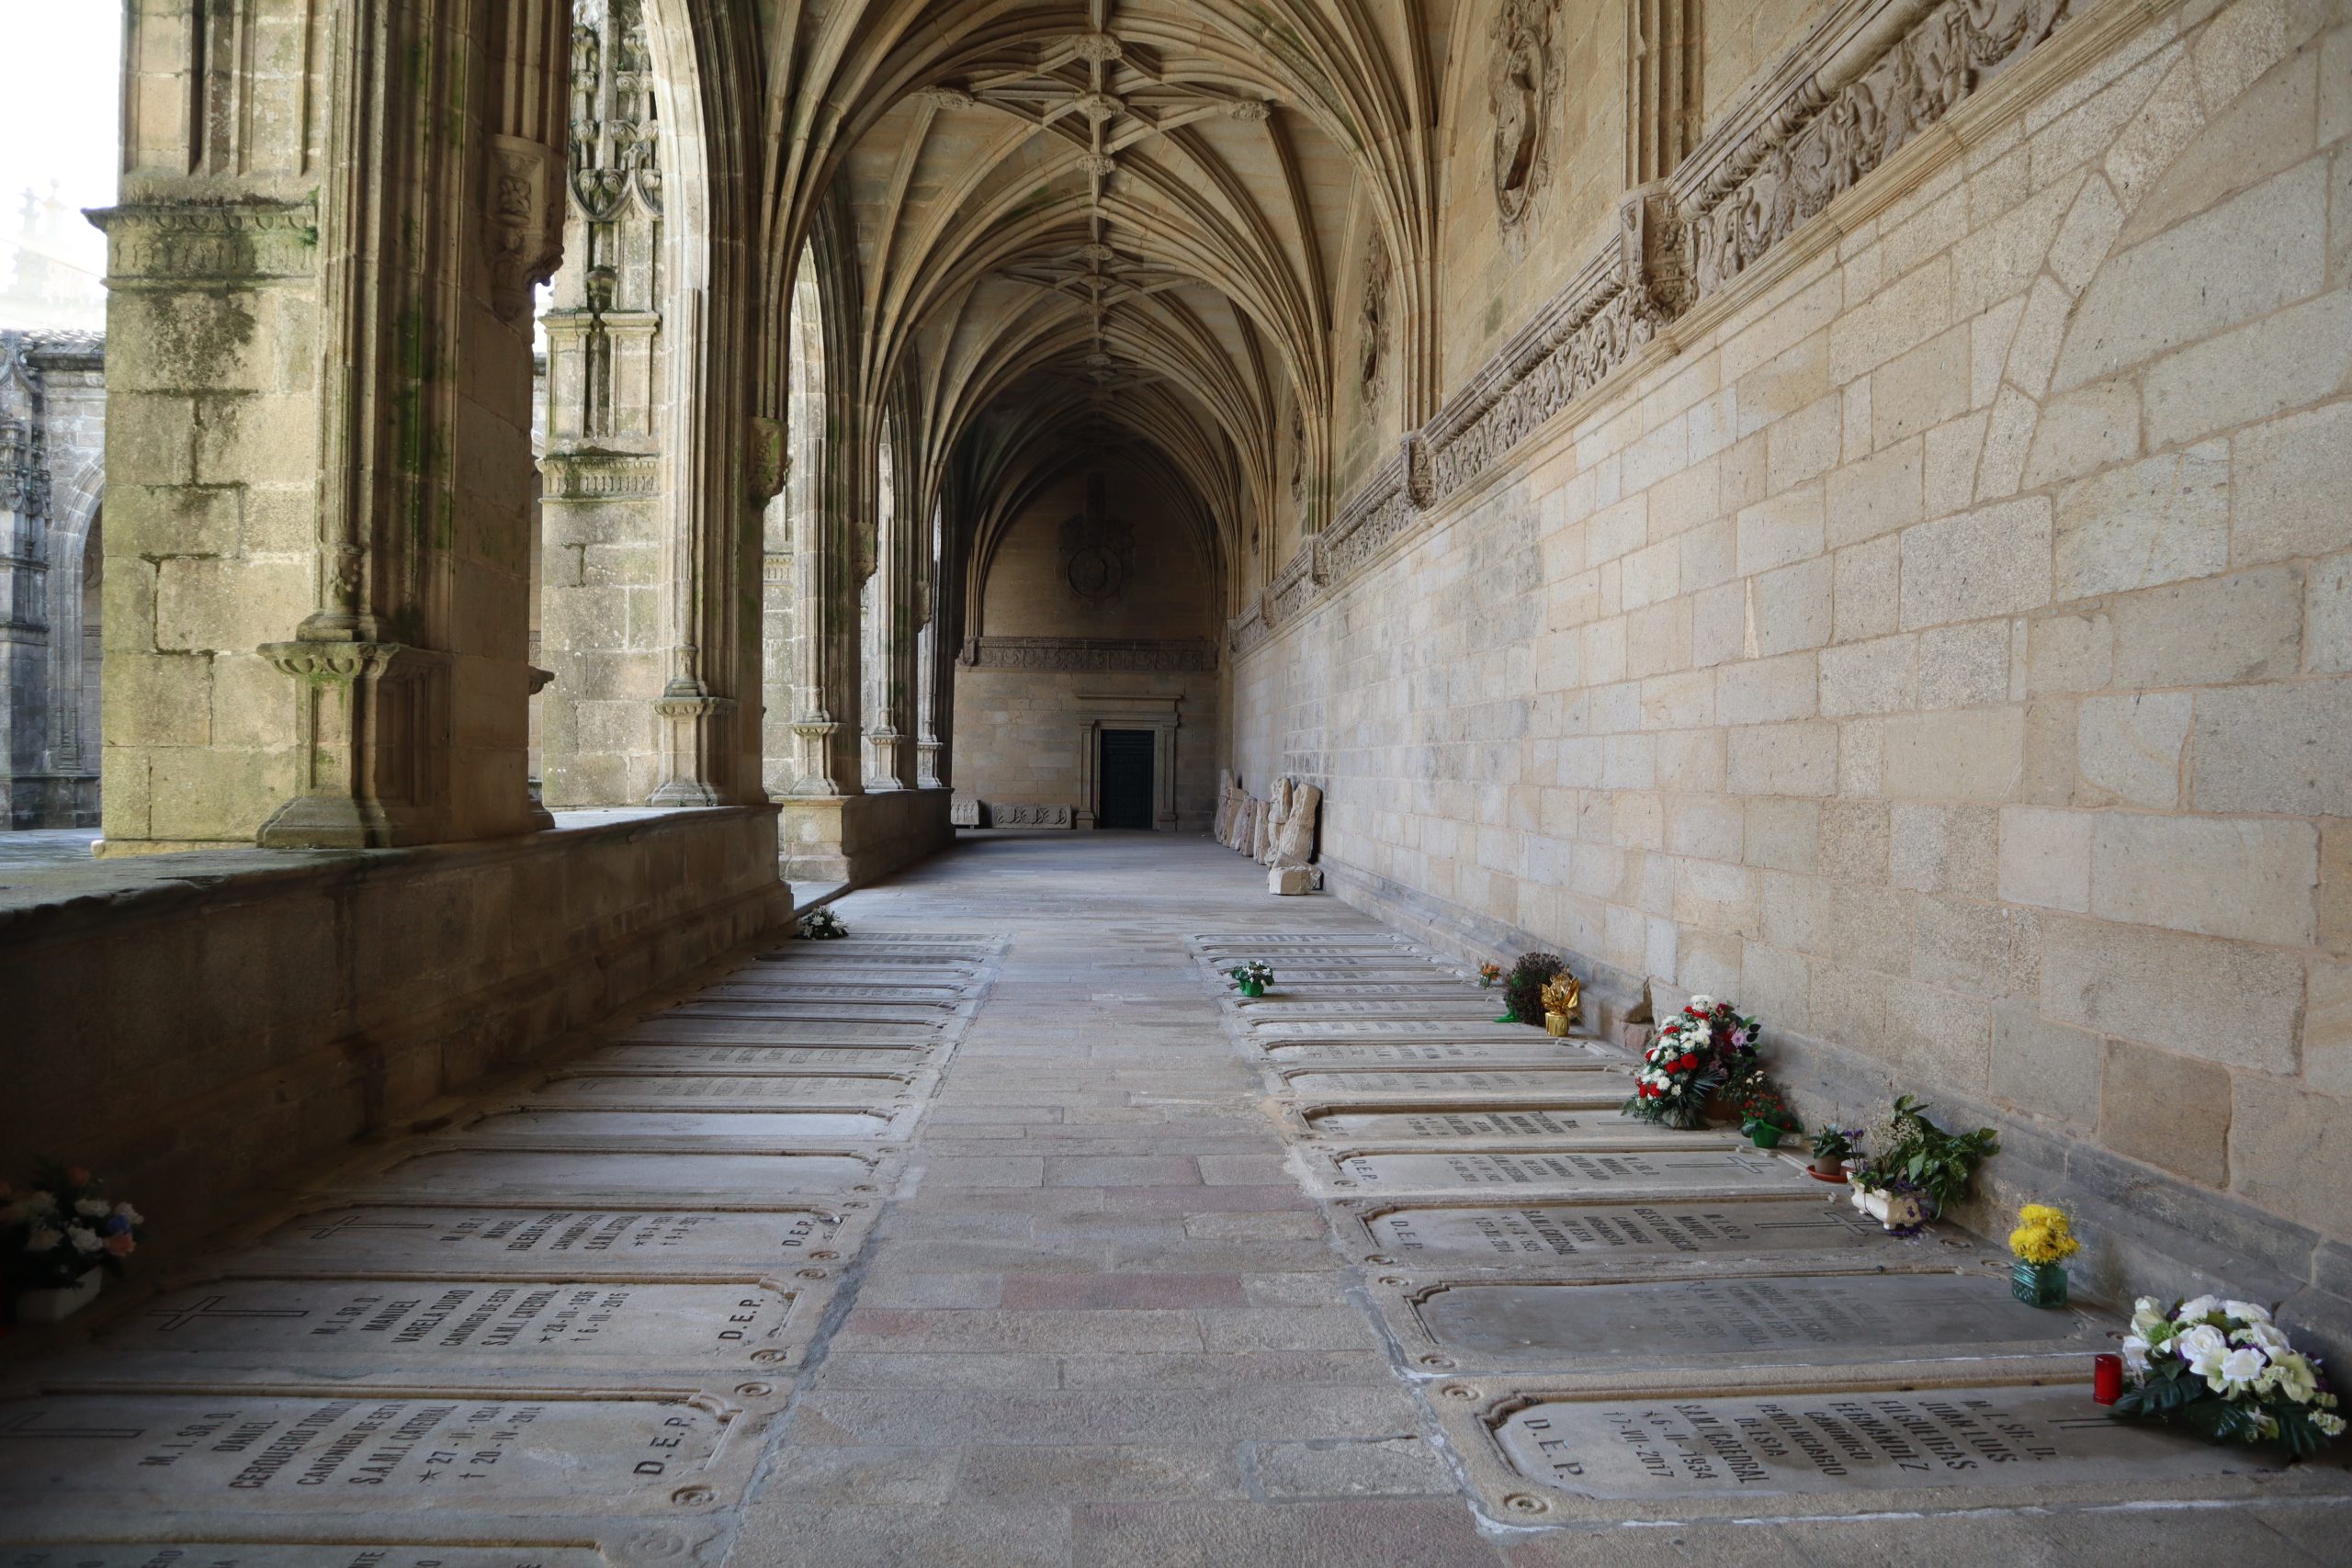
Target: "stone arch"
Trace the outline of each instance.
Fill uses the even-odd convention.
[[[541,617],[543,661],[554,673],[544,722],[546,795],[552,805],[715,805],[762,798],[758,627],[738,602],[762,573],[761,513],[781,476],[749,413],[750,365],[758,359],[738,184],[755,163],[741,106],[751,60],[741,24],[671,0],[582,0],[575,14],[566,255],[547,316],[549,360]]]
[[[103,582],[102,541],[103,460],[86,463],[70,482],[52,491],[48,548],[47,615],[50,629],[48,667],[49,704],[42,767],[58,777],[58,792],[75,795],[74,825],[93,825],[96,808],[95,783],[100,772],[102,743],[98,727],[99,657],[90,639],[100,628],[96,593]],[[87,814],[81,809],[80,795],[89,794]]]

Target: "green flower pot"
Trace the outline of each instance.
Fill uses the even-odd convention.
[[[2066,1268],[2060,1263],[2037,1264],[2017,1259],[2012,1266],[2012,1291],[2016,1299],[2034,1307],[2052,1308],[2066,1305],[2068,1299],[2068,1281]]]
[[[1262,982],[1248,981],[1238,982],[1240,991],[1247,998],[1262,998],[1265,993],[1265,987]]]
[[[1762,1149],[1773,1149],[1778,1147],[1784,1135],[1783,1130],[1779,1127],[1766,1123],[1750,1123],[1747,1129],[1754,1146]]]

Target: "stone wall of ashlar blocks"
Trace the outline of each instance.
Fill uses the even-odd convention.
[[[1890,1084],[1998,1119],[2010,1140],[1990,1196],[2064,1191],[2136,1232],[2092,1259],[2093,1277],[2116,1291],[2199,1271],[2290,1296],[2352,1337],[2352,17],[2345,5],[2246,0],[2153,6],[2094,56],[2054,51],[1890,160],[1737,284],[1727,310],[1699,311],[1238,663],[1234,697],[1238,766],[1320,781],[1335,887],[1456,948],[1539,940],[1600,971],[1607,993],[1713,991],[1761,1012],[1815,1114],[1870,1110]]]

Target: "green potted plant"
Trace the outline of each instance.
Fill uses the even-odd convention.
[[[1860,1156],[1863,1135],[1860,1128],[1841,1128],[1831,1124],[1815,1133],[1811,1146],[1814,1158],[1807,1171],[1817,1179],[1840,1184],[1848,1182],[1847,1163]]]
[[[1758,1149],[1776,1148],[1783,1137],[1804,1132],[1803,1125],[1780,1087],[1759,1068],[1743,1081],[1736,1102],[1744,1133]]]
[[[1962,1134],[1945,1132],[1927,1118],[1928,1105],[1906,1094],[1894,1100],[1879,1154],[1852,1174],[1854,1206],[1880,1220],[1890,1233],[1911,1235],[1948,1207],[1965,1197],[1976,1167],[2000,1148],[1995,1133],[1990,1127]]]
[[[1227,971],[1245,997],[1262,998],[1274,977],[1271,965],[1263,961],[1252,961]]]

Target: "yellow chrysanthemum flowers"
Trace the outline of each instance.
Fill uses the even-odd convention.
[[[2078,1253],[2082,1244],[2072,1235],[2070,1219],[2063,1210],[2049,1205],[2028,1203],[2019,1212],[2020,1224],[2010,1234],[2009,1244],[2013,1256],[2021,1261],[2037,1265],[2060,1263]]]

